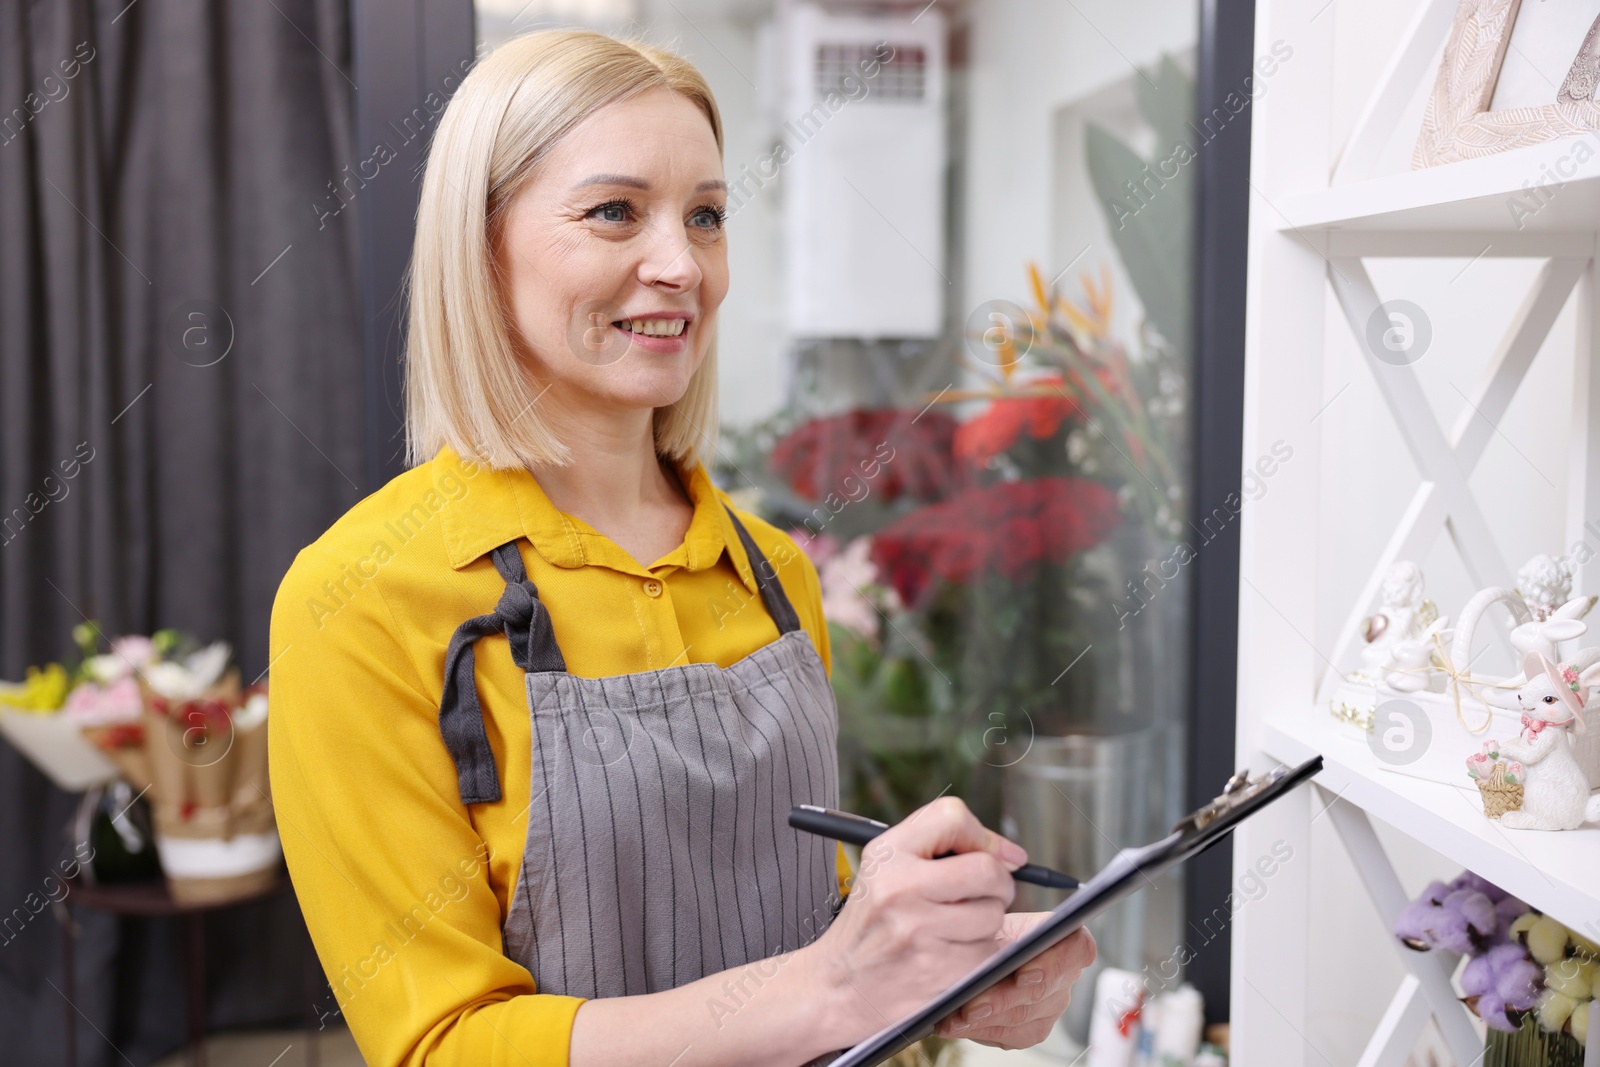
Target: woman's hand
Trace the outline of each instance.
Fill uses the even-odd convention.
[[[945,796],[922,807],[869,843],[843,909],[821,936],[804,950],[831,1001],[830,1017],[838,1022],[840,1047],[850,1045],[920,1007],[1002,947],[1007,910],[1016,892],[1010,872],[1027,861],[1023,849],[983,826],[960,799]]]
[[[1026,964],[1014,974],[974,998],[959,1011],[938,1023],[934,1033],[941,1037],[966,1039],[1007,1050],[1031,1047],[1045,1039],[1070,1002],[1072,986],[1096,958],[1096,944],[1087,929],[1080,929]],[[1020,938],[1050,913],[1007,913],[996,947],[1000,949]]]

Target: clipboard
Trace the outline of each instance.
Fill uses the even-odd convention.
[[[1054,945],[1162,873],[1210,847],[1231,832],[1237,824],[1319,772],[1323,761],[1320,755],[1292,768],[1282,768],[1253,779],[1243,770],[1229,779],[1221,796],[1182,819],[1165,838],[1147,845],[1123,850],[1028,933],[1000,951],[944,991],[929,1004],[828,1061],[828,1067],[873,1067],[932,1033],[938,1022]]]

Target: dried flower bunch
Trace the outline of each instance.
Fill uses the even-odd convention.
[[[1472,872],[1465,872],[1449,883],[1434,882],[1402,912],[1393,930],[1404,944],[1419,951],[1442,949],[1471,957],[1459,976],[1465,1003],[1493,1030],[1513,1034],[1531,1017],[1545,1032],[1569,1034],[1579,1045],[1586,1045],[1595,1001],[1600,998],[1600,945],[1542,914]]]

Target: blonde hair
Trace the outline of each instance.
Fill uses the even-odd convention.
[[[558,141],[585,118],[604,106],[656,88],[671,88],[698,106],[710,121],[720,157],[724,143],[719,111],[704,77],[685,58],[652,46],[582,30],[547,30],[506,42],[471,70],[449,102],[431,144],[423,178],[409,278],[409,327],[406,345],[405,397],[408,465],[420,465],[444,446],[494,468],[570,464],[571,452],[536,409],[534,386],[519,360],[494,261],[495,239],[507,205]],[[692,466],[715,433],[717,372],[715,335],[680,401],[655,409],[652,426],[657,451]]]

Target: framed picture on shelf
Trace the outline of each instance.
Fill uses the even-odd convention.
[[[1460,0],[1426,109],[1412,164],[1417,169],[1476,158],[1600,128],[1600,103],[1595,100],[1600,75],[1600,2],[1524,3],[1519,0]]]

